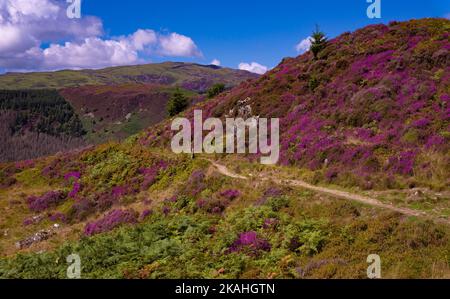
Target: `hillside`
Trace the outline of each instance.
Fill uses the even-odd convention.
[[[223,117],[227,115],[235,116],[242,110],[251,111],[254,116],[280,118],[281,165],[291,165],[315,171],[314,181],[332,182],[347,186],[357,185],[363,188],[390,188],[420,184],[443,189],[448,183],[449,152],[450,48],[449,35],[450,21],[445,19],[424,19],[407,22],[368,26],[353,33],[345,33],[329,42],[325,49],[319,53],[318,60],[310,52],[296,58],[285,58],[282,63],[259,79],[243,83],[229,92],[202,106],[204,118],[208,116]],[[143,144],[152,145],[166,144],[171,135],[170,124],[166,121],[157,130],[153,128],[140,139]]]
[[[45,156],[54,154],[59,151],[65,151],[86,145],[83,139],[86,133],[78,116],[70,104],[54,90],[28,90],[14,91],[0,90],[0,162],[23,160]]]
[[[122,84],[120,85],[108,85],[86,86],[62,89],[59,92],[71,105],[82,121],[87,131],[86,140],[92,143],[99,143],[111,140],[122,140],[127,137],[137,133],[150,126],[158,123],[164,120],[167,116],[167,103],[177,88],[165,85],[147,84]],[[200,95],[194,92],[186,90],[181,90],[193,103],[203,99]]]
[[[185,89],[197,92],[204,92],[211,86],[216,83],[223,83],[230,87],[248,79],[257,78],[258,75],[243,71],[220,67],[186,63],[166,62],[165,63],[129,66],[115,67],[98,70],[84,70],[76,71],[68,70],[53,72],[27,73],[9,73],[4,75],[0,75],[0,89],[59,89],[69,87],[75,87],[89,85],[113,85],[133,83],[166,85],[167,86],[178,86]]]
[[[114,142],[35,160],[0,164],[0,239],[0,278],[66,278],[67,256],[76,252],[82,260],[82,278],[297,278],[367,278],[367,255],[377,254],[382,258],[382,278],[450,278],[450,212],[448,119],[450,43],[449,38],[450,20],[424,19],[371,26],[331,39],[315,60],[310,52],[295,58],[284,59],[280,65],[260,78],[244,82],[214,99],[197,104],[182,114],[191,117],[193,109],[203,109],[205,116],[224,117],[250,111],[252,115],[280,118],[282,151],[279,165],[263,166],[253,156],[231,155],[175,155],[167,146],[172,134],[169,119],[121,142]],[[86,87],[83,92],[103,98],[108,89]],[[84,101],[74,96],[74,106],[81,111]],[[113,103],[121,109],[129,105],[116,98]],[[124,114],[109,115],[120,120]]]

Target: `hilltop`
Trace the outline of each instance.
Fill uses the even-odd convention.
[[[178,86],[184,89],[197,92],[204,92],[211,86],[216,83],[222,83],[230,87],[234,86],[243,81],[248,79],[257,78],[258,75],[245,71],[237,70],[210,65],[202,65],[190,63],[166,62],[160,63],[142,65],[114,67],[98,70],[67,70],[52,72],[24,73],[9,73],[4,75],[0,75],[0,89],[57,89],[90,85],[116,85],[132,83],[149,84],[155,84],[169,86]]]
[[[412,186],[419,184],[441,188],[448,184],[449,147],[450,55],[450,21],[445,19],[424,19],[405,22],[392,22],[388,25],[372,25],[351,33],[347,32],[329,41],[316,60],[310,52],[295,58],[286,58],[275,68],[258,79],[245,82],[214,100],[192,109],[202,109],[204,117],[242,116],[238,111],[251,111],[251,115],[269,118],[275,117],[280,118],[281,164],[294,166],[314,171],[314,181],[324,181],[370,189],[377,186],[381,188],[402,186],[397,177],[408,178],[401,181]],[[141,143],[149,145],[166,145],[171,136],[170,123],[165,121],[156,131],[154,127],[141,137]],[[192,118],[192,110],[185,113]]]

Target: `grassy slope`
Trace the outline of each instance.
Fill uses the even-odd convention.
[[[66,266],[64,257],[73,252],[80,254],[83,265],[83,277],[102,278],[110,277],[145,278],[213,277],[234,278],[336,278],[340,277],[365,278],[368,254],[376,253],[382,257],[384,278],[449,277],[450,230],[448,226],[413,218],[367,206],[342,200],[301,189],[278,185],[270,181],[245,181],[228,178],[216,173],[208,162],[200,158],[194,160],[159,150],[127,145],[111,144],[77,154],[61,156],[36,162],[33,168],[15,173],[18,183],[0,193],[1,208],[9,216],[1,220],[0,227],[8,232],[0,241],[3,254],[11,255],[9,259],[0,261],[0,277],[21,277],[64,278]],[[85,224],[101,218],[107,213],[92,207],[86,218],[62,224],[55,237],[21,251],[26,255],[13,256],[18,252],[13,244],[38,230],[50,228],[53,222],[46,217],[41,223],[24,227],[21,222],[35,214],[28,210],[24,201],[28,195],[39,195],[49,190],[70,190],[71,186],[61,177],[75,169],[81,169],[81,190],[76,200],[70,199],[62,204],[43,213],[65,212],[68,216],[74,203],[85,198],[94,199],[99,194],[112,192],[109,186],[128,186],[139,190],[117,198],[112,209],[132,209],[140,213],[150,209],[154,213],[134,226],[125,225],[118,229],[88,238],[83,237]],[[240,233],[254,231],[270,244],[270,251],[256,250],[248,247],[232,253],[227,251]],[[149,189],[139,187],[143,178],[138,169],[143,166],[148,167],[157,164],[161,158],[169,163],[170,167],[160,173]],[[285,169],[251,165],[227,158],[223,163],[244,166],[237,170],[244,174],[254,170],[266,174],[279,172],[288,175],[293,173]],[[221,193],[229,189],[239,190],[240,196],[228,202]],[[41,170],[53,164],[50,175],[43,175]],[[221,208],[217,211],[211,210],[215,206]],[[20,200],[12,205],[11,199]],[[209,203],[204,207],[202,199]]]

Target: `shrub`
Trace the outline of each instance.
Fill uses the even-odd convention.
[[[222,191],[220,195],[225,198],[229,200],[233,200],[240,196],[240,192],[239,190],[229,189],[229,190]]]
[[[308,85],[310,90],[313,91],[320,85],[320,81],[317,77],[313,76],[309,79],[309,81]]]
[[[220,83],[213,85],[209,90],[208,88],[207,95],[209,99],[210,99],[215,97],[224,91],[225,91],[225,84]]]
[[[270,198],[268,203],[272,210],[276,212],[280,211],[281,209],[289,206],[289,198],[286,196],[281,196],[279,197],[274,197]]]
[[[200,170],[196,170],[191,174],[186,185],[187,189],[189,190],[185,190],[193,196],[195,196],[202,192],[206,187],[205,180],[205,176],[206,178],[204,171]]]
[[[63,213],[59,212],[49,215],[49,220],[53,222],[60,222],[65,223],[67,219],[65,215]]]
[[[81,184],[79,182],[75,182],[71,191],[68,196],[71,198],[75,198],[78,193],[79,192],[81,188]]]
[[[254,231],[245,232],[240,234],[233,244],[229,247],[228,252],[232,253],[233,252],[244,252],[251,255],[258,255],[260,251],[270,251],[271,247],[268,241],[264,239],[258,237],[257,233]]]
[[[62,191],[52,191],[47,193],[40,197],[32,196],[27,199],[28,206],[31,211],[37,212],[41,212],[53,207],[55,207],[64,202],[67,197],[66,193]]]
[[[189,105],[189,101],[187,97],[178,89],[177,89],[170,99],[167,106],[168,115],[172,117],[180,113],[185,110],[188,106]]]
[[[278,197],[282,195],[284,193],[279,188],[275,187],[271,187],[266,190],[265,191],[262,197],[257,201],[256,205],[259,206],[266,204],[269,199],[273,197]]]
[[[67,217],[68,221],[81,221],[85,219],[90,215],[95,212],[96,204],[92,201],[88,199],[84,198],[80,199],[78,199],[71,207],[68,213],[67,212]]]
[[[70,179],[79,180],[81,177],[81,173],[77,171],[73,171],[68,173],[64,176],[64,180],[67,181],[72,180]]]
[[[160,161],[150,167],[151,168],[141,168],[139,171],[144,177],[143,181],[141,185],[141,190],[146,190],[152,185],[156,182],[157,178],[160,173],[168,168],[168,163],[164,161]]]
[[[207,200],[201,199],[196,202],[197,207],[206,212],[214,214],[219,214],[223,212],[229,205],[231,201],[225,198],[216,198],[214,199],[209,199]]]
[[[154,212],[150,209],[148,209],[144,210],[141,214],[140,219],[143,220],[152,215],[153,213]]]
[[[115,210],[110,212],[104,217],[99,220],[87,224],[85,228],[84,234],[87,236],[91,236],[97,234],[113,230],[115,228],[123,224],[132,224],[137,223],[138,213],[133,210],[129,209],[130,210]]]

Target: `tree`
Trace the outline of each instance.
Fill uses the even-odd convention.
[[[208,98],[210,99],[215,97],[224,91],[225,91],[225,84],[221,83],[218,83],[212,86],[212,87],[208,89],[207,94]]]
[[[313,53],[314,54],[314,58],[317,59],[319,52],[323,50],[326,47],[327,41],[326,35],[321,31],[320,30],[318,26],[316,26],[316,29],[312,34],[311,48],[310,49]]]
[[[189,101],[187,97],[178,89],[177,89],[171,97],[168,103],[167,108],[168,113],[170,117],[172,117],[178,114],[183,111],[188,107],[189,103]]]

